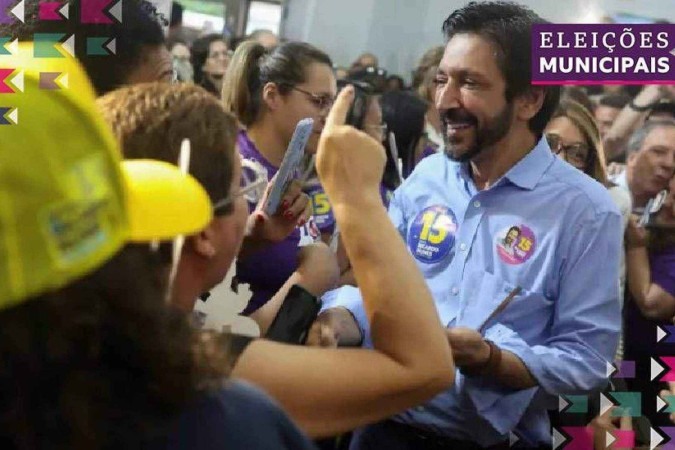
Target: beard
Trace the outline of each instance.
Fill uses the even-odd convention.
[[[445,146],[444,151],[447,157],[456,162],[466,162],[474,158],[486,149],[498,142],[508,133],[511,125],[514,109],[514,104],[509,101],[496,116],[480,126],[476,117],[464,108],[454,108],[441,112],[441,119],[444,126],[443,138]],[[451,125],[460,127],[459,135],[448,136],[448,129]]]

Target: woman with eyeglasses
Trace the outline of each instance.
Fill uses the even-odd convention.
[[[613,184],[608,178],[604,152],[597,123],[591,113],[582,105],[572,100],[566,99],[561,101],[553,116],[544,131],[547,140],[552,151],[559,157],[605,186],[620,210],[624,221],[624,232],[629,220],[632,208],[631,199],[629,193],[620,187]],[[621,260],[619,273],[620,293],[620,299],[623,303],[626,276],[625,251]],[[621,340],[616,356],[620,359],[622,355],[623,340]]]
[[[219,97],[222,89],[223,79],[227,71],[231,56],[231,52],[226,41],[218,34],[210,34],[197,39],[192,46],[192,63],[194,71],[194,82],[213,94]]]
[[[314,119],[314,127],[305,150],[308,155],[316,153],[319,138],[337,90],[331,59],[320,50],[306,43],[289,42],[268,50],[257,42],[249,41],[241,44],[234,54],[224,81],[222,96],[225,108],[237,117],[243,129],[239,131],[237,142],[242,159],[254,162],[265,171],[267,180],[271,180],[278,171],[298,122],[306,118]],[[316,273],[318,277],[329,280],[322,291],[328,289],[336,281],[337,263],[327,246],[320,242],[320,233],[311,217],[311,205],[299,182],[294,182],[286,189],[286,197],[274,217],[269,217],[261,210],[262,198],[249,203],[252,230],[265,229],[272,221],[285,221],[292,225],[283,236],[277,233],[269,239],[261,240],[248,233],[237,261],[236,282],[248,283],[253,294],[243,314],[250,315],[265,330],[275,316],[260,310],[284,284],[298,267],[298,257],[302,256],[301,247],[312,245],[314,256],[321,252],[321,264],[315,269],[323,269],[325,273]],[[312,292],[318,296],[324,292]]]

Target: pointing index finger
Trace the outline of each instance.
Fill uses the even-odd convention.
[[[339,94],[332,108],[331,109],[327,118],[325,128],[331,128],[345,124],[348,112],[353,100],[354,92],[354,87],[351,85],[347,85]]]

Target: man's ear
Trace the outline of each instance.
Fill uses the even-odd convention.
[[[535,116],[540,110],[543,104],[545,97],[545,90],[539,87],[531,87],[516,98],[516,117],[522,121],[527,122]]]
[[[278,110],[281,104],[282,97],[277,84],[273,82],[268,82],[263,86],[262,93],[262,98],[265,105],[271,110]]]
[[[216,247],[214,241],[215,234],[210,224],[204,229],[204,230],[190,238],[194,252],[199,255],[207,259],[210,259],[214,257],[216,253]]]

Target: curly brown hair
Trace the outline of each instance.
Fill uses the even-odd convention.
[[[202,88],[191,84],[144,83],[122,88],[97,99],[97,105],[119,141],[125,158],[129,159],[150,158],[177,164],[182,141],[186,138],[190,139],[191,149],[190,173],[203,185],[214,203],[225,198],[231,186],[237,133],[237,121],[233,115],[225,111],[219,100]]]
[[[163,302],[166,285],[165,266],[159,255],[147,246],[129,245],[93,273],[57,291],[44,294],[28,300],[19,306],[0,312],[0,443],[3,448],[33,449],[37,448],[72,449],[122,449],[145,448],[164,439],[174,418],[202,392],[221,386],[232,365],[226,338],[200,334],[192,330],[187,317]]]

